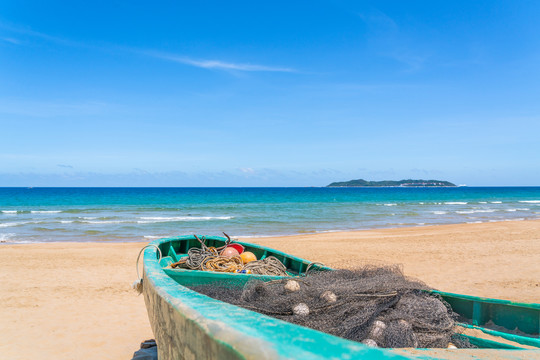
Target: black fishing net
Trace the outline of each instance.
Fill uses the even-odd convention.
[[[420,281],[405,278],[399,266],[366,266],[355,270],[316,271],[306,276],[267,282],[252,279],[243,287],[227,286],[227,284],[198,286],[193,289],[210,297],[286,321],[373,346],[396,348],[409,347],[432,348],[446,348],[453,343],[458,347],[471,347],[468,343],[455,335],[456,315],[447,304],[439,297],[426,291],[428,287]]]

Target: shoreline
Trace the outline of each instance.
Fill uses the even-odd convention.
[[[128,242],[64,242],[21,244],[1,244],[0,249],[0,276],[3,286],[0,296],[0,331],[5,337],[0,346],[0,354],[9,359],[26,359],[89,358],[96,357],[113,359],[130,358],[143,340],[153,337],[142,296],[138,296],[130,286],[136,278],[135,262],[140,249],[150,241]],[[540,302],[540,220],[527,220],[394,228],[240,239],[274,248],[313,261],[318,261],[335,268],[352,268],[366,264],[400,264],[405,275],[419,279],[434,288],[449,292],[526,302]]]
[[[529,218],[510,218],[499,220],[473,221],[463,222],[433,223],[425,223],[409,224],[398,226],[364,228],[350,229],[325,230],[294,233],[283,233],[264,235],[242,235],[236,236],[232,235],[231,237],[240,241],[244,241],[250,239],[255,239],[282,238],[300,236],[308,236],[325,234],[344,233],[353,233],[369,231],[380,231],[384,230],[418,228],[426,228],[444,226],[483,224],[493,224],[511,222],[519,222],[540,221],[540,217]],[[94,243],[98,244],[111,243],[120,244],[124,243],[128,244],[137,243],[148,243],[157,239],[177,236],[179,235],[150,236],[146,235],[141,237],[147,239],[136,239],[130,240],[126,239],[118,240],[93,240],[69,241],[28,241],[24,240],[13,242],[6,240],[0,240],[0,249],[2,246],[21,245],[56,244],[63,244]],[[223,236],[220,232],[217,236]]]

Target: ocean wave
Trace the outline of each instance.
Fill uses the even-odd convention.
[[[232,216],[214,216],[216,217],[208,216],[178,216],[176,217],[140,217],[141,221],[137,221],[137,223],[165,222],[186,221],[198,221],[219,220],[229,220],[235,218]]]
[[[147,236],[142,236],[146,239],[158,239],[164,237],[162,236],[146,235]]]
[[[491,201],[492,204],[500,204],[503,202],[501,201]]]
[[[214,216],[216,217],[208,216],[178,216],[176,217],[140,217],[139,220],[134,219],[114,220],[101,220],[101,218],[95,218],[95,220],[80,220],[74,221],[74,223],[85,224],[144,224],[159,223],[168,222],[191,221],[198,221],[221,220],[226,220],[233,219],[233,216]]]
[[[395,203],[386,203],[382,205],[386,206],[397,206],[397,204]]]
[[[64,232],[69,231],[63,228],[58,228],[40,227],[34,227],[33,229],[34,231],[43,232]]]
[[[19,212],[16,210],[2,210],[1,212],[4,214],[16,214]]]
[[[92,212],[106,210],[108,209],[66,209],[61,212],[65,213],[74,214]]]
[[[511,209],[506,209],[507,212],[525,211],[531,210],[528,208],[509,208]]]
[[[47,241],[39,241],[21,240],[10,239],[2,240],[0,237],[0,243],[19,244],[31,244],[44,242],[43,243],[49,242]]]
[[[13,227],[23,225],[29,222],[9,222],[7,223],[2,223],[0,224],[0,228]]]
[[[456,213],[460,214],[464,214],[481,213],[491,213],[497,211],[497,210],[490,209],[484,210],[478,209],[480,210],[472,210],[456,211]]]
[[[0,233],[0,243],[11,242],[10,239],[16,235],[17,234],[11,233]]]
[[[63,211],[59,210],[33,210],[29,212],[33,214],[51,214],[60,213]]]
[[[94,220],[90,220],[86,221],[75,221],[75,223],[92,224],[112,224],[131,223],[136,223],[135,221],[131,220],[100,220],[92,221]]]
[[[445,211],[433,211],[433,214],[440,215],[447,214],[447,212]]]
[[[444,202],[444,204],[449,205],[465,205],[469,203],[467,202]]]
[[[468,222],[465,223],[469,224],[475,224],[482,223],[482,221],[472,221]]]
[[[480,204],[487,204],[487,202],[485,201],[479,201]]]
[[[540,200],[523,200],[518,202],[523,203],[527,203],[538,204],[536,203],[540,204]]]

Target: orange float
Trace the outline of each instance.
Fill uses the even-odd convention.
[[[257,259],[255,255],[252,252],[246,251],[241,254],[240,255],[241,258],[244,264],[246,264],[252,261],[256,261]]]

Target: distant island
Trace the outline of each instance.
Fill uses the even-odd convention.
[[[456,185],[452,183],[447,181],[437,180],[415,180],[411,179],[396,181],[391,180],[377,181],[367,181],[363,179],[356,180],[352,180],[343,182],[334,182],[326,186],[329,187],[456,187]]]

